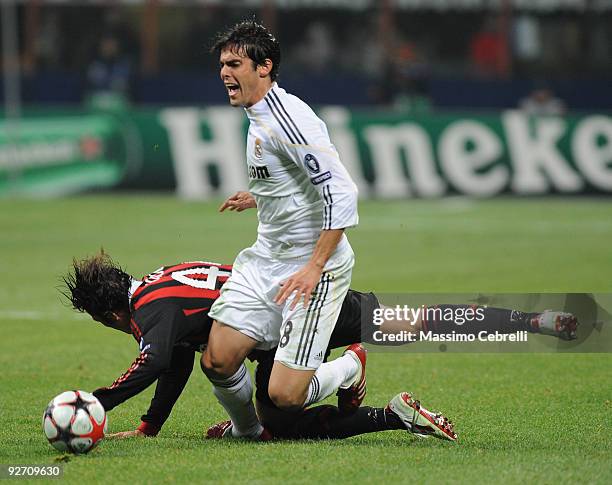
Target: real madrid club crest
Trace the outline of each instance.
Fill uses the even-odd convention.
[[[255,158],[260,159],[264,158],[263,157],[263,149],[260,138],[256,138],[254,148],[254,154]]]

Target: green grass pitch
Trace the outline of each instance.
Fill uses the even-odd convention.
[[[411,390],[428,408],[442,410],[455,421],[460,440],[456,445],[433,439],[419,440],[401,431],[373,434],[342,441],[265,443],[213,442],[202,440],[205,427],[225,418],[198,366],[163,431],[157,438],[103,442],[91,453],[64,461],[64,482],[171,483],[187,482],[388,483],[398,482],[607,483],[612,482],[612,356],[608,354],[425,354],[406,351],[402,353],[370,353],[367,405],[384,405],[398,391]],[[60,391],[75,388],[91,390],[111,382],[128,367],[138,352],[133,339],[95,323],[65,307],[56,289],[73,256],[84,257],[103,247],[130,272],[139,277],[163,264],[195,259],[231,262],[238,251],[254,241],[256,226],[255,212],[216,214],[216,204],[179,201],[170,197],[134,195],[126,196],[90,196],[53,201],[0,201],[0,275],[0,464],[54,464],[60,455],[47,444],[41,429],[41,415],[48,401]],[[361,225],[349,233],[357,258],[352,287],[380,292],[612,292],[612,205],[609,199],[571,199],[521,199],[364,202],[360,206]],[[109,413],[111,431],[134,429],[147,406],[153,390],[148,390]]]

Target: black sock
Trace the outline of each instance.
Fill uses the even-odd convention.
[[[539,313],[527,313],[515,310],[501,308],[485,307],[474,305],[462,305],[445,304],[427,308],[426,314],[427,318],[423,319],[423,331],[430,331],[434,334],[442,334],[454,331],[461,334],[473,334],[483,330],[490,332],[509,333],[524,331],[534,332],[530,322]],[[457,317],[462,313],[464,317]],[[470,319],[465,317],[470,314]],[[435,309],[440,311],[431,311]]]
[[[282,436],[286,438],[309,439],[341,439],[363,434],[388,430],[401,429],[406,429],[400,419],[393,413],[388,411],[384,408],[374,408],[366,406],[360,407],[355,413],[348,415],[340,413],[337,407],[329,405],[322,405],[305,410],[287,435]]]

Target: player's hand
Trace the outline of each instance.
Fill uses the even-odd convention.
[[[135,430],[108,434],[104,437],[111,439],[122,439],[136,437],[146,437],[147,435],[141,431],[137,429]]]
[[[293,300],[290,307],[290,311],[294,309],[301,298],[304,297],[304,309],[308,306],[313,292],[321,276],[322,269],[314,264],[309,263],[280,284],[281,288],[275,297],[274,302],[281,306],[295,292]]]
[[[247,209],[253,208],[257,207],[255,198],[248,192],[238,192],[230,197],[219,207],[219,212],[222,212],[226,209],[233,211],[241,212]]]

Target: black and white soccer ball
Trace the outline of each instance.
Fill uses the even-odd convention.
[[[55,397],[48,405],[43,416],[43,431],[50,444],[59,451],[80,454],[86,453],[95,447],[98,442],[102,440],[107,430],[107,420],[105,410],[97,398],[93,394],[79,390],[64,392]]]

